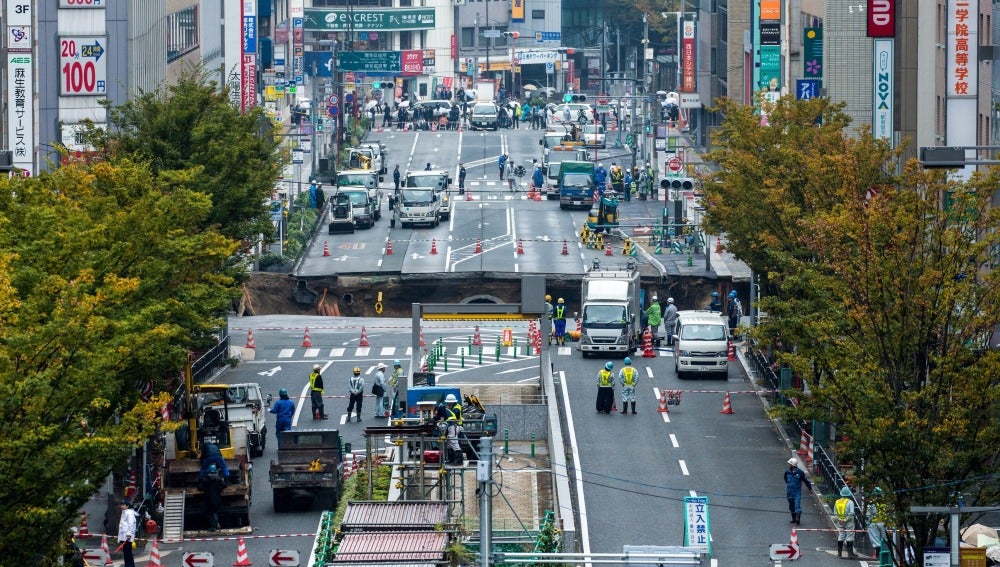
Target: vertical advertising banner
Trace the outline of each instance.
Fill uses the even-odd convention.
[[[894,99],[893,95],[894,85],[894,39],[874,39],[873,64],[873,114],[872,125],[874,138],[893,140],[893,121]]]
[[[804,28],[803,39],[803,77],[810,78],[822,78],[823,74],[823,28],[818,28],[809,27]]]
[[[978,0],[949,0],[947,15],[947,39],[946,74],[945,78],[947,102],[946,107],[947,115],[946,144],[953,147],[974,146],[977,142],[978,86],[978,25],[979,7]],[[967,166],[956,175],[966,180],[971,174],[975,166]],[[967,150],[967,158],[975,159],[975,150]]]
[[[511,0],[511,21],[517,23],[523,23],[525,20],[525,8],[524,4],[526,0]]]
[[[304,35],[303,18],[293,18],[293,31],[292,35],[293,47],[293,73],[295,86],[304,84]]]
[[[694,92],[696,88],[695,44],[695,22],[691,20],[684,20],[682,23],[683,27],[682,44],[682,92]]]
[[[764,21],[781,21],[781,0],[760,0],[760,15],[759,20]]]
[[[13,166],[21,170],[21,174],[27,177],[35,175],[35,137],[33,55],[30,39],[33,22],[34,1],[28,0],[8,0],[6,12],[7,34],[8,38],[6,112],[8,147],[13,153]]]
[[[895,27],[895,0],[868,0],[867,11],[867,35],[870,37],[894,37]]]
[[[241,112],[245,113],[256,105],[257,99],[257,81],[256,77],[257,65],[256,59],[257,55],[257,37],[256,0],[242,0],[242,38],[241,42],[242,50],[241,79],[241,99],[240,106]]]

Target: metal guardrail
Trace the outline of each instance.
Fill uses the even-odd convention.
[[[203,383],[210,377],[213,371],[217,366],[221,365],[221,361],[228,356],[230,341],[230,337],[228,333],[228,329],[224,328],[221,332],[221,337],[218,343],[198,358],[192,364],[192,372],[195,383]]]

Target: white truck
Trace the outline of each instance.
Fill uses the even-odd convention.
[[[263,455],[266,439],[267,428],[265,419],[266,403],[262,396],[259,384],[255,383],[238,383],[224,385],[225,389],[202,390],[197,399],[198,411],[203,414],[207,409],[215,409],[226,414],[223,418],[232,426],[244,426],[247,431],[247,452],[252,457],[258,457]]]
[[[641,334],[640,275],[634,263],[629,261],[624,268],[601,268],[599,262],[595,261],[593,266],[584,276],[582,282],[582,316],[581,336],[577,346],[584,358],[593,353],[612,353],[626,355],[638,349]]]
[[[371,203],[372,223],[381,219],[381,205],[383,197],[383,193],[378,183],[383,179],[383,175],[377,174],[374,170],[358,169],[348,169],[340,171],[337,175],[336,184],[338,191],[343,190],[348,190],[354,188],[364,188],[367,192]],[[355,223],[359,224],[358,214],[355,209]],[[366,224],[366,222],[360,222],[360,224]]]
[[[404,188],[399,191],[398,195],[390,198],[392,213],[390,220],[390,227],[395,227],[398,221],[403,229],[418,224],[423,224],[435,227],[440,224],[441,216],[441,201],[437,193],[431,188],[418,188]]]

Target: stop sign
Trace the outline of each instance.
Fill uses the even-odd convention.
[[[679,172],[682,168],[682,164],[681,160],[677,157],[672,157],[666,160],[666,164],[667,168],[672,172]]]

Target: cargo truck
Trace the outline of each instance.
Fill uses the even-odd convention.
[[[593,194],[596,188],[593,163],[584,161],[563,161],[560,165],[558,182],[559,186],[560,204],[561,209],[577,208],[589,209],[593,202]]]
[[[640,275],[633,261],[628,262],[624,268],[603,268],[595,259],[594,266],[583,276],[581,297],[582,301],[581,335],[577,347],[585,358],[593,353],[610,353],[626,355],[635,351],[639,345],[641,330]]]
[[[270,461],[269,478],[272,489],[274,511],[279,513],[297,509],[308,509],[315,503],[323,509],[336,509],[343,486],[343,456],[339,431],[334,429],[296,429],[279,432],[278,438],[277,460]]]

